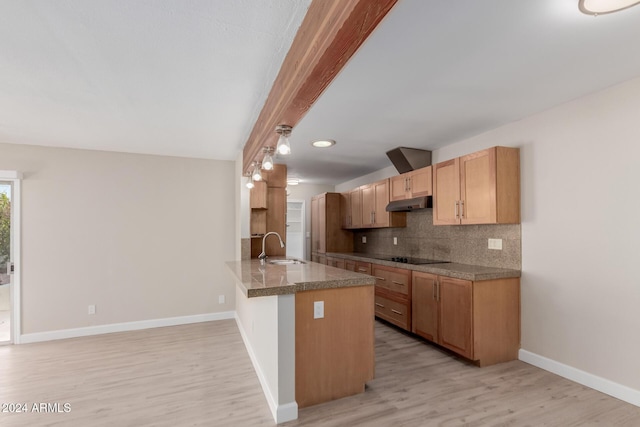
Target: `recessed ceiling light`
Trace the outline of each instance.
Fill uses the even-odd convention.
[[[597,15],[606,14],[622,10],[633,6],[640,3],[640,0],[579,0],[579,8],[581,12],[591,15]]]
[[[320,140],[314,141],[310,144],[315,147],[318,148],[328,148],[336,144],[336,140],[325,139],[327,140]]]

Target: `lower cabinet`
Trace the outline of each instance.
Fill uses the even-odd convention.
[[[411,331],[411,271],[409,270],[372,264],[370,274],[376,278],[375,293],[375,314],[376,316],[408,331]]]
[[[412,332],[451,350],[466,358],[477,362],[481,367],[516,359],[520,344],[520,284],[518,278],[499,279],[474,282],[414,271],[412,275]]]

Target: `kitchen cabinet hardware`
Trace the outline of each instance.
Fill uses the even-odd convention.
[[[360,267],[359,269],[358,267],[358,271],[365,272],[368,270],[365,268]]]
[[[376,278],[377,280],[386,281],[386,279],[382,277],[376,276]]]
[[[376,302],[375,305],[379,307],[384,308],[385,306],[383,304]]]
[[[391,310],[392,312],[399,315],[403,315],[403,313],[399,311],[392,309]]]
[[[392,279],[392,283],[403,286],[405,286],[405,283],[400,282],[393,280]]]

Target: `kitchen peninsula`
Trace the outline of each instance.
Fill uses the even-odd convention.
[[[367,381],[374,378],[374,277],[312,262],[276,264],[270,259],[263,265],[257,259],[226,262],[227,268],[236,283],[236,319],[242,336],[276,422],[280,423],[297,418],[298,407],[303,407],[363,392]]]

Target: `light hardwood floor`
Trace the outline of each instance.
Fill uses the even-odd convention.
[[[70,403],[70,413],[0,413],[0,426],[272,426],[274,422],[234,321],[230,320],[33,344],[0,347],[0,403]],[[300,410],[299,419],[284,426],[448,426],[640,426],[640,408],[620,401],[519,361],[482,368],[472,366],[433,346],[413,338],[385,324],[376,321],[376,379],[369,382],[366,393]]]

